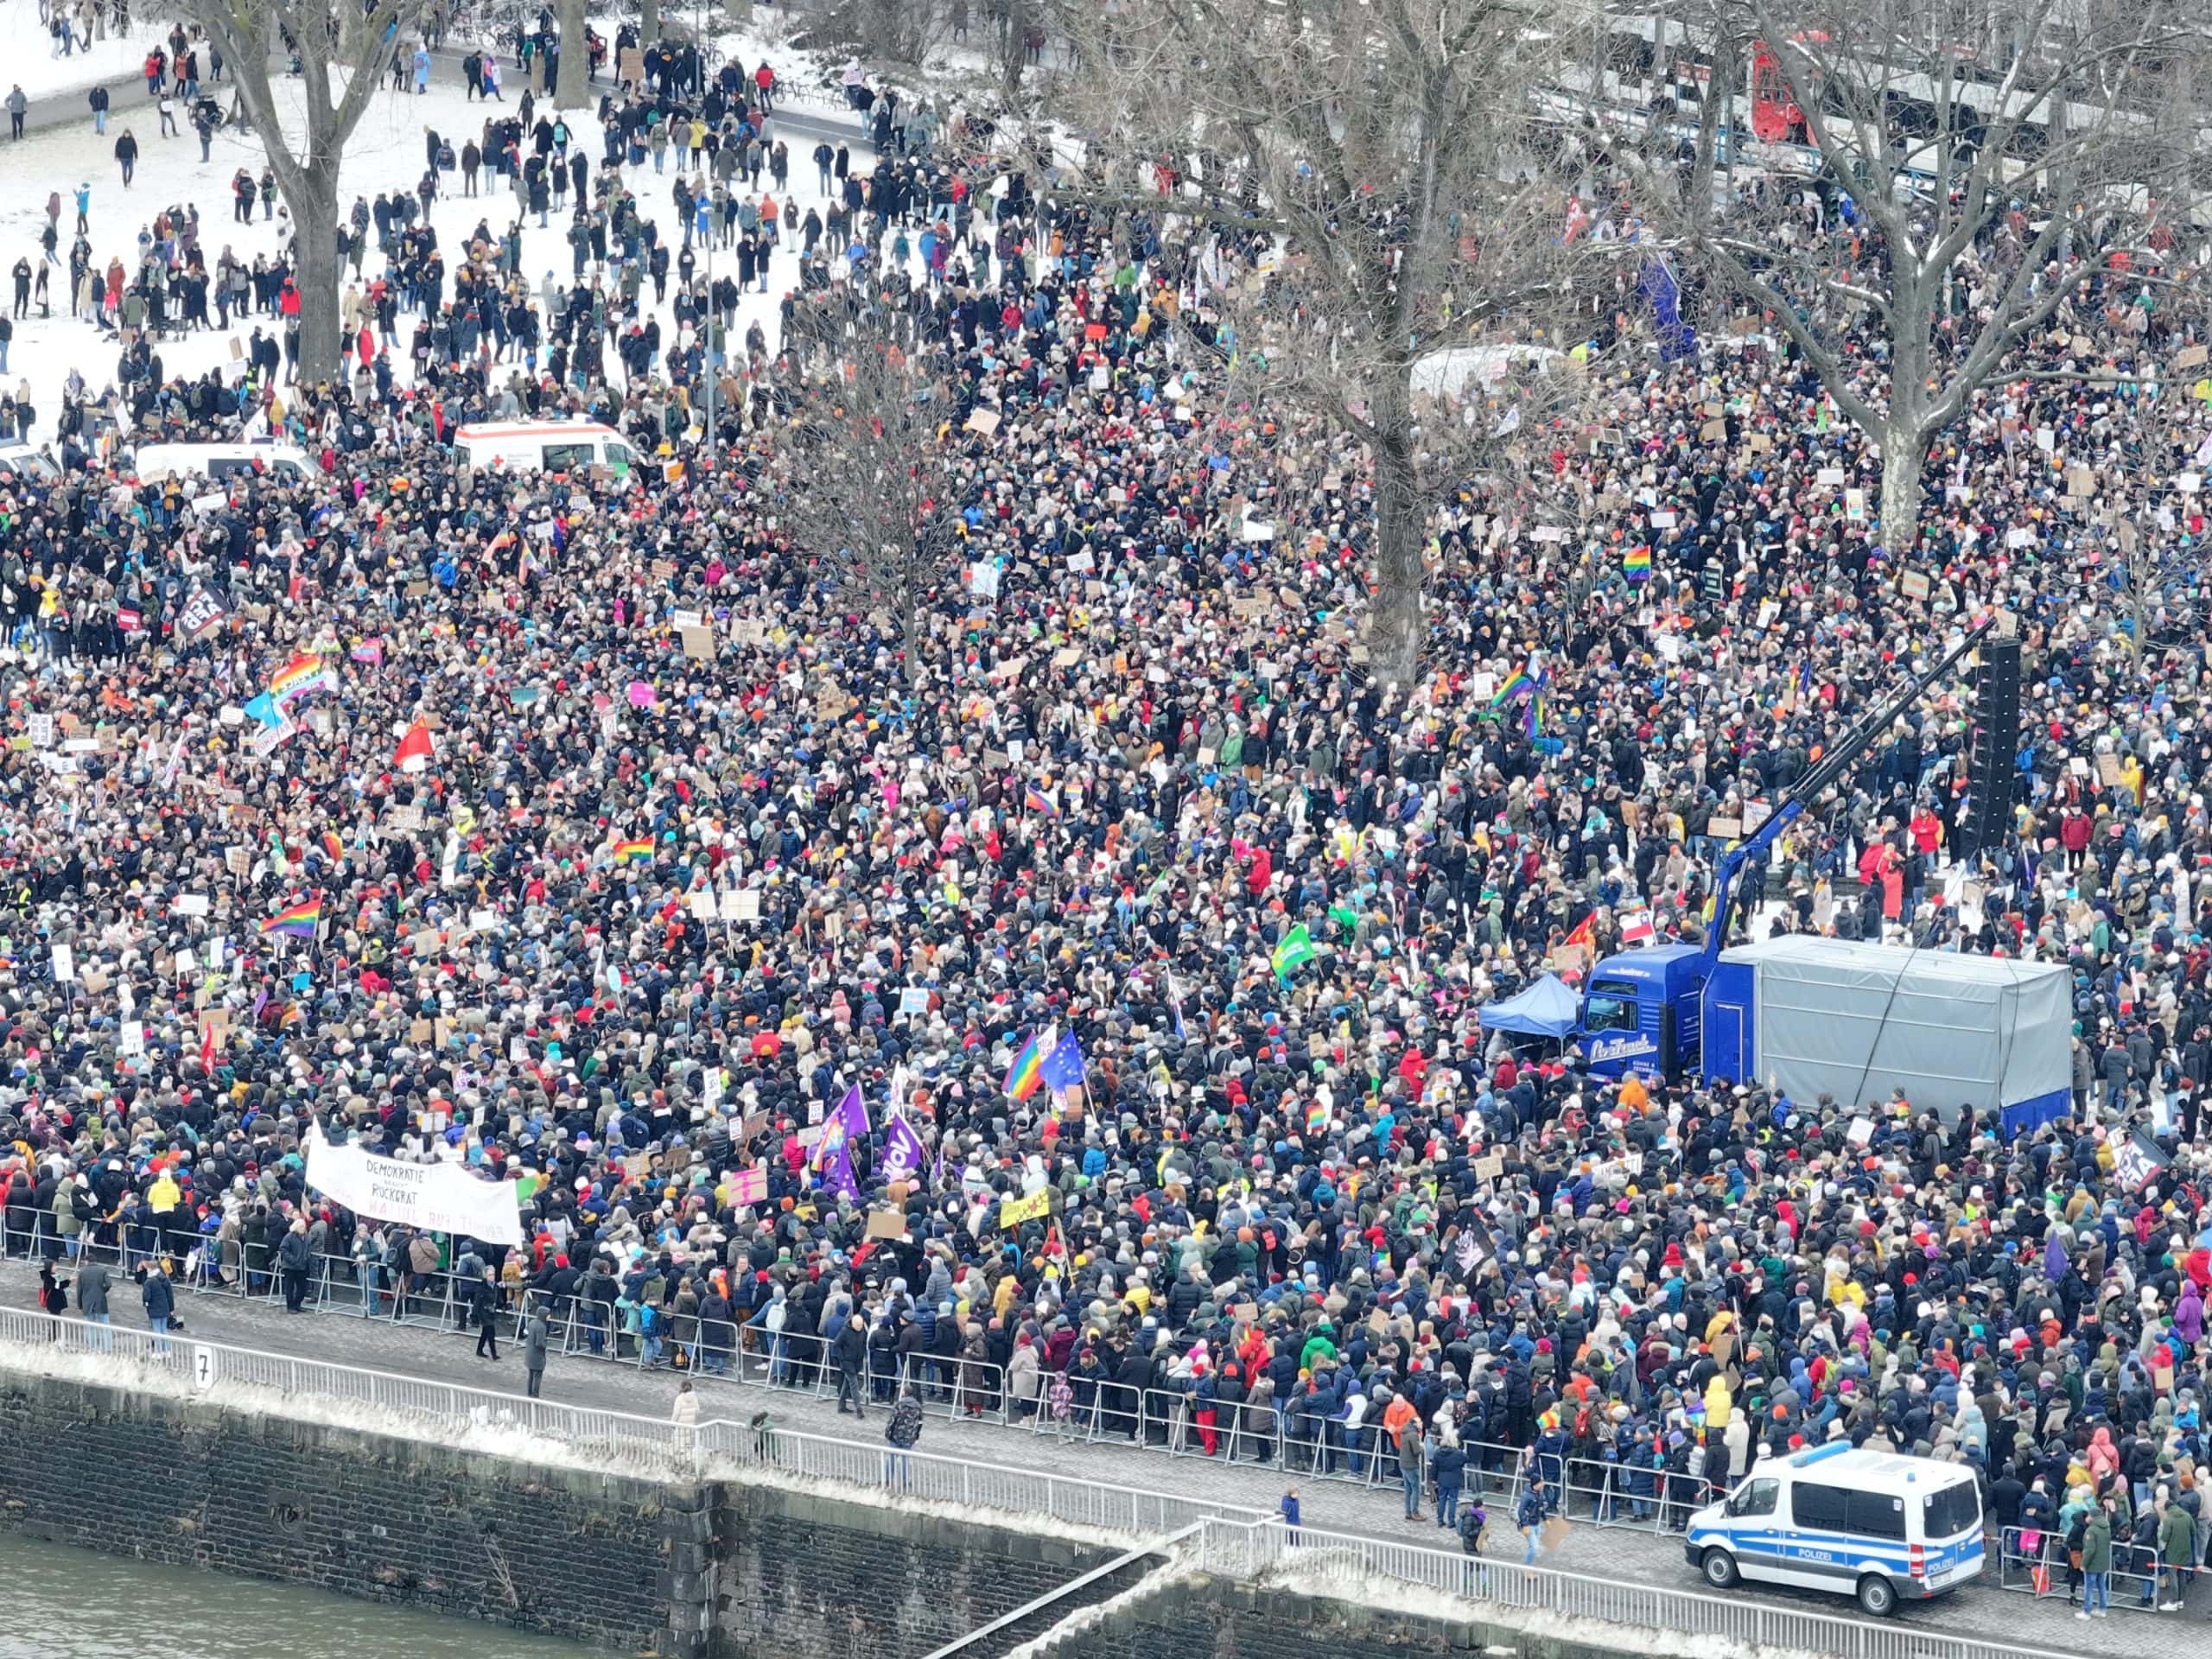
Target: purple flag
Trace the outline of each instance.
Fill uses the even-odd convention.
[[[850,1143],[855,1136],[865,1136],[870,1128],[858,1085],[853,1085],[826,1122],[823,1135],[816,1148],[811,1166],[820,1184],[849,1200],[859,1196],[859,1186],[853,1172],[850,1157]]]
[[[920,1136],[899,1109],[894,1108],[888,1121],[881,1173],[886,1180],[908,1180],[925,1167],[930,1157]]]

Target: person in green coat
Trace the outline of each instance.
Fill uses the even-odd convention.
[[[2161,1611],[2178,1611],[2183,1609],[2187,1575],[2194,1566],[2195,1517],[2186,1510],[2173,1502],[2162,1491],[2160,1499],[2163,1508],[2159,1530],[2160,1558],[2169,1577],[2170,1598],[2160,1604]]]
[[[2113,1518],[2110,1499],[2101,1500],[2087,1516],[2082,1548],[2082,1563],[2084,1583],[2083,1605],[2075,1616],[2082,1619],[2107,1617],[2109,1607],[2109,1577],[2113,1564]]]

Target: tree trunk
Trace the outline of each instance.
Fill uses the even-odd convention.
[[[1027,62],[1026,38],[1033,21],[1033,9],[1029,0],[1009,0],[1008,23],[1002,55],[1001,84],[1005,93],[1009,99],[1019,93]]]
[[[1371,677],[1377,685],[1396,685],[1402,693],[1410,693],[1418,680],[1425,627],[1421,603],[1426,577],[1423,553],[1425,516],[1415,476],[1411,415],[1402,393],[1397,399],[1379,399],[1373,412],[1376,433],[1374,459],[1376,526],[1373,596],[1367,639]]]
[[[904,682],[911,688],[918,690],[923,682],[924,639],[923,610],[915,591],[919,572],[910,570],[900,595],[899,607],[904,661],[902,666]]]
[[[1694,236],[1703,236],[1713,208],[1713,172],[1724,98],[1708,95],[1703,105],[1690,185],[1692,198],[1688,206]],[[1724,35],[1714,50],[1709,90],[1735,86],[1736,68],[1732,39]],[[1732,125],[1729,149],[1732,156],[1738,145],[1737,129]]]
[[[342,352],[340,273],[334,232],[339,221],[337,163],[335,158],[327,164],[312,164],[302,169],[298,191],[286,190],[286,200],[296,228],[296,279],[301,298],[298,379],[302,384],[337,383],[340,378]]]
[[[1885,428],[1881,439],[1883,459],[1882,496],[1880,509],[1880,543],[1892,562],[1901,563],[1912,553],[1918,541],[1923,472],[1927,447],[1925,439],[1912,427],[1893,423]]]
[[[589,59],[585,0],[560,0],[558,20],[560,41],[554,99],[555,108],[565,110],[583,106],[588,102],[588,79]]]
[[[648,50],[658,41],[661,34],[660,0],[641,0],[639,43],[641,50]]]

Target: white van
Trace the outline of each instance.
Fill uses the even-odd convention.
[[[1688,1559],[1713,1588],[1726,1591],[1748,1580],[1854,1595],[1866,1612],[1880,1618],[1892,1612],[1901,1599],[1928,1599],[1979,1576],[1984,1562],[1983,1519],[1976,1476],[1965,1465],[1854,1447],[1840,1441],[1794,1455],[1760,1461],[1726,1499],[1694,1514],[1684,1541]]]
[[[500,467],[512,472],[533,471],[581,474],[594,465],[610,467],[617,484],[626,484],[639,458],[633,446],[613,428],[601,423],[496,422],[463,425],[455,431],[455,448],[473,468]]]
[[[173,474],[181,477],[203,476],[219,482],[238,473],[261,472],[292,482],[307,478],[315,466],[306,453],[295,445],[271,442],[247,443],[156,443],[138,446],[131,455],[130,468],[140,480],[156,480]]]
[[[60,478],[60,469],[53,461],[37,447],[23,443],[0,444],[0,481],[47,482]]]

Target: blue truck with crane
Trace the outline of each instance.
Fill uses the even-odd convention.
[[[1588,1071],[1601,1077],[1637,1074],[1722,1085],[1762,1082],[1804,1101],[1826,1094],[1854,1109],[1898,1091],[1948,1116],[1966,1104],[1991,1112],[2015,1129],[2062,1115],[2070,1084],[2070,982],[2063,967],[1798,935],[1729,948],[1745,866],[1768,858],[1779,838],[1870,750],[1902,712],[1985,639],[1994,618],[1970,627],[1933,665],[1875,705],[1781,796],[1770,815],[1725,851],[1716,871],[1710,923],[1702,944],[1669,944],[1630,950],[1593,964],[1586,976],[1576,1037]]]

